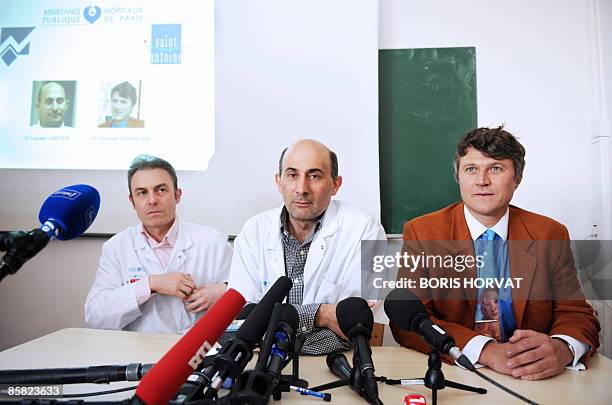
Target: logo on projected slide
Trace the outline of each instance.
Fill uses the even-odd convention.
[[[153,64],[181,64],[181,24],[152,24],[151,52],[150,63]]]
[[[16,60],[18,56],[29,55],[29,41],[27,41],[29,34],[33,31],[35,27],[13,27],[9,28],[0,28],[0,57],[8,67]]]
[[[83,15],[86,20],[91,24],[92,24],[96,21],[97,21],[101,14],[101,10],[100,7],[96,6],[92,7],[93,6],[88,6],[84,8]]]
[[[57,191],[52,194],[52,197],[65,198],[65,199],[74,200],[79,196],[82,194],[78,191],[67,189],[66,188]]]

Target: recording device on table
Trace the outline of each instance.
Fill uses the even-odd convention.
[[[408,290],[399,288],[390,292],[385,299],[384,308],[389,320],[404,330],[416,333],[422,337],[433,350],[429,354],[427,373],[424,378],[392,380],[387,378],[386,384],[393,385],[397,384],[406,385],[422,384],[431,389],[433,405],[437,404],[437,391],[447,387],[483,394],[487,393],[486,389],[474,387],[446,380],[441,370],[441,360],[440,353],[448,354],[456,362],[472,372],[519,399],[530,404],[536,403],[505,387],[478,371],[466,356],[456,347],[454,338],[438,325],[433,324],[426,311],[424,306],[417,296]]]
[[[308,382],[299,378],[299,353],[304,340],[295,338],[299,322],[299,317],[295,308],[289,304],[281,304],[289,292],[292,286],[291,280],[281,276],[251,313],[237,332],[236,337],[228,342],[229,349],[223,348],[221,352],[231,352],[236,339],[245,338],[250,341],[260,341],[265,334],[260,350],[255,368],[241,373],[244,368],[241,364],[240,372],[234,373],[236,377],[229,394],[218,399],[218,403],[241,404],[267,404],[272,396],[276,400],[281,399],[281,392],[297,391],[304,395],[311,395],[329,401],[332,397],[328,394],[323,394],[306,389]],[[204,392],[204,399],[212,399],[212,394],[217,395],[219,382],[216,378],[222,379],[222,373],[213,379],[209,386]],[[292,375],[282,375],[282,370],[287,366],[290,361],[293,365]],[[217,366],[224,365],[225,360],[219,356],[214,362]]]
[[[130,399],[121,401],[94,401],[72,400],[67,401],[47,400],[20,400],[4,402],[10,404],[32,405],[45,404],[111,404],[134,405],[138,404],[155,405],[167,404],[172,398],[192,371],[199,367],[207,353],[244,306],[245,301],[241,294],[233,289],[229,289],[206,312],[148,372],[143,376],[134,396]]]
[[[36,384],[59,385],[91,383],[96,384],[107,384],[111,382],[128,381],[139,381],[155,364],[132,363],[125,365],[104,365],[84,367],[64,368],[32,369],[0,370],[0,384]],[[238,329],[257,304],[249,303],[242,308],[236,317],[227,327],[217,342],[222,346],[234,336]],[[201,367],[205,367],[212,364],[215,356],[209,353],[203,360]]]
[[[267,404],[271,396],[280,400],[280,393],[293,389],[305,395],[310,395],[329,401],[331,396],[306,389],[307,382],[299,379],[298,371],[288,376],[282,374],[283,369],[291,360],[295,366],[301,344],[295,338],[299,320],[297,312],[291,304],[280,304],[287,296],[292,286],[291,280],[283,276],[278,279],[258,304],[245,307],[239,317],[245,316],[244,320],[237,328],[235,336],[231,336],[207,366],[200,365],[189,377],[170,401],[171,404]],[[253,350],[259,343],[261,348],[255,369],[242,372],[253,356]],[[230,387],[230,393],[219,398],[219,393],[228,377],[230,382],[235,381]]]
[[[59,385],[88,383],[99,384],[107,384],[120,381],[139,381],[155,364],[132,363],[125,365],[107,365],[73,368],[0,370],[0,384],[61,384]],[[221,346],[235,336],[238,329],[256,305],[250,302],[242,308],[236,317],[227,327],[218,341]],[[214,356],[209,353],[204,359],[200,368],[213,364]]]
[[[338,303],[336,310],[336,315],[341,330],[351,341],[354,345],[353,362],[353,367],[350,366],[345,355],[341,353],[333,353],[327,356],[326,362],[331,371],[340,378],[340,380],[311,388],[315,391],[323,391],[347,385],[365,399],[368,403],[378,405],[382,404],[378,394],[377,382],[386,381],[386,377],[376,377],[374,365],[371,356],[371,348],[369,344],[374,322],[372,312],[368,304],[364,299],[357,297],[350,297]]]
[[[49,196],[42,205],[39,214],[39,220],[42,225],[28,232],[22,231],[13,231],[0,235],[0,251],[6,252],[0,264],[0,281],[10,274],[16,273],[23,265],[27,261],[33,257],[47,245],[52,237],[62,241],[76,238],[86,231],[96,218],[100,204],[100,196],[97,190],[89,185],[77,184],[60,189]]]
[[[233,386],[229,396],[232,403],[241,404],[245,403],[252,404],[266,404],[280,381],[282,369],[292,359],[295,334],[299,321],[297,312],[291,304],[281,304],[277,303],[274,307],[268,325],[255,368],[247,371],[240,375]]]
[[[133,401],[149,405],[166,404],[171,400],[189,375],[200,366],[206,354],[233,320],[245,304],[244,298],[235,290],[229,289],[194,325],[156,364],[142,379],[138,387]]]
[[[229,289],[179,341],[154,365],[132,364],[124,366],[101,366],[67,369],[20,370],[20,374],[10,375],[12,371],[0,372],[0,383],[63,384],[92,382],[101,383],[142,380],[131,400],[109,402],[57,401],[52,403],[161,404],[169,403],[176,404],[267,404],[271,396],[280,400],[280,393],[291,389],[329,401],[332,395],[317,391],[348,385],[371,404],[382,404],[378,396],[377,382],[385,381],[389,384],[423,384],[432,390],[433,404],[437,402],[437,391],[446,386],[486,394],[484,389],[471,387],[445,380],[441,370],[440,352],[448,354],[460,364],[527,403],[533,402],[501,386],[477,371],[456,346],[453,338],[430,320],[422,304],[415,295],[404,289],[398,289],[391,292],[385,301],[385,310],[390,320],[403,329],[418,333],[432,348],[426,378],[403,380],[388,380],[384,377],[376,377],[369,344],[373,325],[373,315],[366,301],[356,297],[345,299],[338,304],[336,314],[341,329],[355,346],[352,368],[344,354],[334,353],[327,357],[328,367],[342,380],[309,389],[305,380],[300,381],[296,364],[301,345],[296,339],[298,317],[295,308],[288,304],[280,304],[288,295],[293,283],[286,277],[280,277],[257,305],[251,304],[244,307],[244,298],[235,290]],[[242,373],[265,333],[265,337],[255,369]],[[204,360],[211,347],[223,334],[227,340],[214,358]],[[228,395],[219,398],[218,393],[227,377],[237,379]],[[294,363],[294,375],[284,376],[281,371],[292,359]],[[28,405],[42,403],[37,400],[14,402]],[[83,232],[88,224],[76,233]],[[233,320],[236,316],[245,320]]]
[[[271,317],[275,304],[282,302],[288,294],[293,284],[289,278],[283,276],[278,279],[254,308],[238,329],[235,336],[227,341],[214,359],[212,364],[203,369],[197,376],[196,388],[185,394],[183,388],[175,400],[184,401],[202,399],[212,399],[217,398],[218,393],[227,378],[234,380],[240,375],[253,356],[253,351],[262,339],[268,324],[267,320]]]
[[[229,398],[232,404],[265,404],[269,402],[270,397],[280,401],[282,392],[296,391],[303,395],[309,395],[327,401],[331,401],[331,394],[318,392],[307,388],[308,382],[299,378],[299,354],[304,341],[296,338],[296,331],[299,324],[299,317],[295,308],[289,304],[276,304],[272,314],[255,369],[247,371],[240,376],[232,388]],[[287,375],[281,373],[283,369],[290,361],[293,365],[292,374]]]
[[[249,403],[267,403],[272,395],[279,398],[281,392],[293,389],[304,395],[310,395],[329,401],[331,396],[306,389],[307,382],[300,379],[296,372],[289,376],[281,375],[283,369],[293,358],[294,364],[301,346],[295,337],[299,319],[296,309],[288,304],[279,304],[285,299],[293,283],[286,277],[280,277],[258,304],[244,306],[244,298],[234,289],[228,290],[178,342],[154,365],[102,366],[76,369],[26,370],[19,378],[30,378],[30,382],[49,383],[105,382],[142,379],[133,398],[129,400],[109,402],[67,401],[53,401],[53,403],[67,403],[144,404],[153,405],[169,403],[216,404],[245,403],[245,399],[250,398]],[[224,334],[232,334],[235,329],[235,335],[230,337],[208,366],[204,366],[204,359],[211,347]],[[255,371],[240,374],[253,355],[253,348],[259,344],[265,332],[269,333],[261,346],[260,360]],[[227,376],[240,376],[241,385],[235,384],[230,393],[222,398],[216,397],[221,385]],[[255,385],[244,384],[256,371],[265,376],[265,384],[258,378]],[[40,404],[38,400],[25,400],[20,404]],[[241,324],[233,319],[240,312],[237,317],[245,318]],[[233,321],[234,327],[227,328]]]
[[[60,385],[90,383],[97,384],[109,384],[110,382],[127,381],[139,381],[156,364],[151,364],[132,363],[125,365],[106,365],[75,368],[28,369],[20,370],[0,370],[0,385],[36,384],[47,385]]]

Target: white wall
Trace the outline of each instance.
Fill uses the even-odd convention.
[[[0,351],[66,327],[85,327],[83,305],[97,269],[103,238],[79,238],[75,240],[65,242],[54,240],[39,254],[28,262],[14,275],[7,276],[0,284]]]
[[[601,215],[602,226],[600,232],[605,239],[612,239],[612,165],[610,161],[612,157],[612,76],[612,28],[612,1],[606,0],[594,0],[592,10],[595,21],[593,28],[593,49],[594,59],[597,63],[594,67],[594,72],[598,77],[594,86],[598,95],[596,102],[598,109],[597,123],[593,131],[595,151],[599,156],[599,165],[602,174],[596,200],[601,208],[594,212],[595,216]]]
[[[573,238],[582,239],[591,233],[591,219],[588,210],[594,193],[589,165],[591,132],[594,118],[593,60],[590,50],[592,19],[590,11],[591,0],[515,0],[511,1],[469,0],[464,1],[442,0],[423,2],[396,0],[380,0],[379,45],[380,49],[468,46],[476,46],[478,124],[482,126],[505,124],[509,130],[520,138],[527,151],[524,179],[513,200],[516,205],[553,217],[567,225]]]
[[[592,44],[592,2],[585,0],[495,1],[473,0],[458,2],[447,0],[424,2],[400,0],[380,0],[379,43],[381,48],[435,47],[450,46],[476,46],[479,124],[492,126],[504,121],[510,130],[520,136],[527,149],[527,167],[524,181],[515,197],[516,204],[558,219],[567,224],[574,239],[583,238],[591,232],[590,201],[597,193],[590,167],[590,141],[595,109]],[[20,343],[63,327],[83,325],[82,305],[96,270],[102,239],[80,239],[66,242],[55,241],[38,256],[26,264],[17,275],[7,277],[0,286],[0,349]],[[606,34],[603,58],[606,62],[605,78],[610,89],[612,45],[612,2],[602,0]]]

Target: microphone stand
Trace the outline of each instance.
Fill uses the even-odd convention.
[[[487,390],[483,388],[479,388],[466,385],[448,380],[446,380],[441,369],[441,357],[439,352],[434,350],[429,353],[428,368],[424,378],[402,379],[387,379],[385,384],[392,385],[423,385],[432,390],[432,399],[433,405],[437,405],[437,391],[447,387],[482,394],[486,394]]]
[[[247,403],[253,405],[263,405],[267,404],[272,393],[274,384],[274,377],[265,371],[273,342],[275,332],[280,319],[281,306],[280,303],[275,303],[266,332],[258,356],[258,360],[254,370],[249,370],[240,375],[233,384],[230,394],[228,395],[230,403],[238,405]]]
[[[367,381],[365,377],[361,373],[361,359],[356,349],[353,354],[353,368],[351,374],[350,382],[351,382],[350,386],[364,398],[369,403],[373,405],[383,405],[382,401],[378,398],[377,386],[375,382],[378,381],[375,376],[371,386],[367,383],[372,380]]]
[[[321,392],[340,387],[348,386],[371,404],[382,404],[378,398],[374,398],[369,391],[367,393],[365,381],[360,371],[360,365],[361,363],[357,351],[355,351],[353,355],[353,365],[349,379],[342,379],[310,388],[313,391]],[[375,381],[380,382],[387,382],[387,377],[383,376],[375,376]]]
[[[253,405],[262,404],[267,404],[271,396],[276,400],[280,400],[283,392],[289,392],[292,386],[295,387],[306,388],[308,385],[308,381],[299,378],[299,353],[305,341],[305,337],[301,337],[295,340],[293,347],[289,346],[287,353],[292,362],[292,375],[282,375],[277,380],[267,372],[266,367],[273,342],[275,331],[279,322],[281,307],[277,302],[274,307],[264,341],[262,344],[255,369],[244,372],[235,382],[231,392],[228,396],[222,398],[228,398],[230,404],[239,404],[248,403]]]
[[[282,392],[290,392],[291,386],[303,388],[308,388],[308,381],[303,379],[299,378],[299,354],[305,341],[305,336],[296,339],[294,347],[292,351],[289,355],[292,356],[292,374],[288,375],[282,375],[272,393],[273,400],[280,400],[282,396]]]

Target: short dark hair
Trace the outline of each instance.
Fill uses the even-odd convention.
[[[136,156],[131,163],[128,172],[127,176],[128,180],[128,186],[131,196],[131,181],[133,176],[138,170],[155,169],[162,169],[168,172],[172,179],[173,180],[174,190],[177,190],[178,186],[178,182],[177,177],[175,170],[171,164],[165,160],[157,157],[143,154]]]
[[[515,136],[504,130],[502,125],[496,128],[483,127],[474,129],[466,133],[458,143],[454,159],[455,179],[458,180],[460,158],[467,154],[467,149],[471,147],[481,152],[488,157],[499,160],[506,159],[512,159],[515,172],[515,180],[520,181],[522,178],[525,165],[525,149]]]
[[[331,172],[332,180],[335,182],[338,176],[338,161],[336,153],[330,150]],[[279,175],[282,175],[282,165],[284,157],[285,154],[288,149],[288,147],[283,149],[281,153],[278,166],[279,166],[279,172],[278,170]]]
[[[118,93],[120,97],[127,98],[131,99],[132,105],[135,105],[137,100],[137,92],[135,87],[130,83],[126,81],[118,84],[113,87],[111,91],[111,98],[114,93]]]

